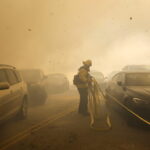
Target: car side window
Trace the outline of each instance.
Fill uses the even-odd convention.
[[[9,82],[10,85],[13,85],[19,82],[16,75],[13,70],[9,69],[7,70],[6,70]]]
[[[0,82],[8,82],[7,76],[6,73],[4,69],[0,69]]]

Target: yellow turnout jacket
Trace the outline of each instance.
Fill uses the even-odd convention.
[[[79,67],[79,72],[78,72],[80,80],[81,80],[81,83],[77,84],[76,86],[79,88],[88,88],[88,83],[89,83],[91,78],[90,77],[89,71],[90,71],[88,67],[84,66],[83,65],[80,69]]]

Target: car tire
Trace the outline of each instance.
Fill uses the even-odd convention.
[[[28,109],[28,105],[27,98],[24,98],[22,102],[22,105],[17,115],[17,118],[20,120],[25,119],[27,116]]]

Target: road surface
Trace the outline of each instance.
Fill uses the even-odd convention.
[[[89,125],[90,121],[89,116],[82,116],[77,113],[77,108],[79,100],[79,96],[77,92],[71,91],[61,94],[53,95],[49,96],[48,100],[46,104],[42,106],[30,107],[28,117],[26,120],[20,121],[13,119],[9,120],[4,124],[0,126],[0,150],[8,149],[9,150],[100,150],[98,149],[105,150],[150,150],[150,131],[144,128],[134,127],[129,126],[123,118],[117,112],[112,109],[109,110],[111,120],[112,124],[112,128],[110,131],[102,132],[98,132],[91,129]]]

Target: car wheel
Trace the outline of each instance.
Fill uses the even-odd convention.
[[[18,115],[17,113],[18,119],[25,119],[27,117],[28,107],[28,103],[26,98],[24,98],[22,104],[21,108],[18,113]]]

